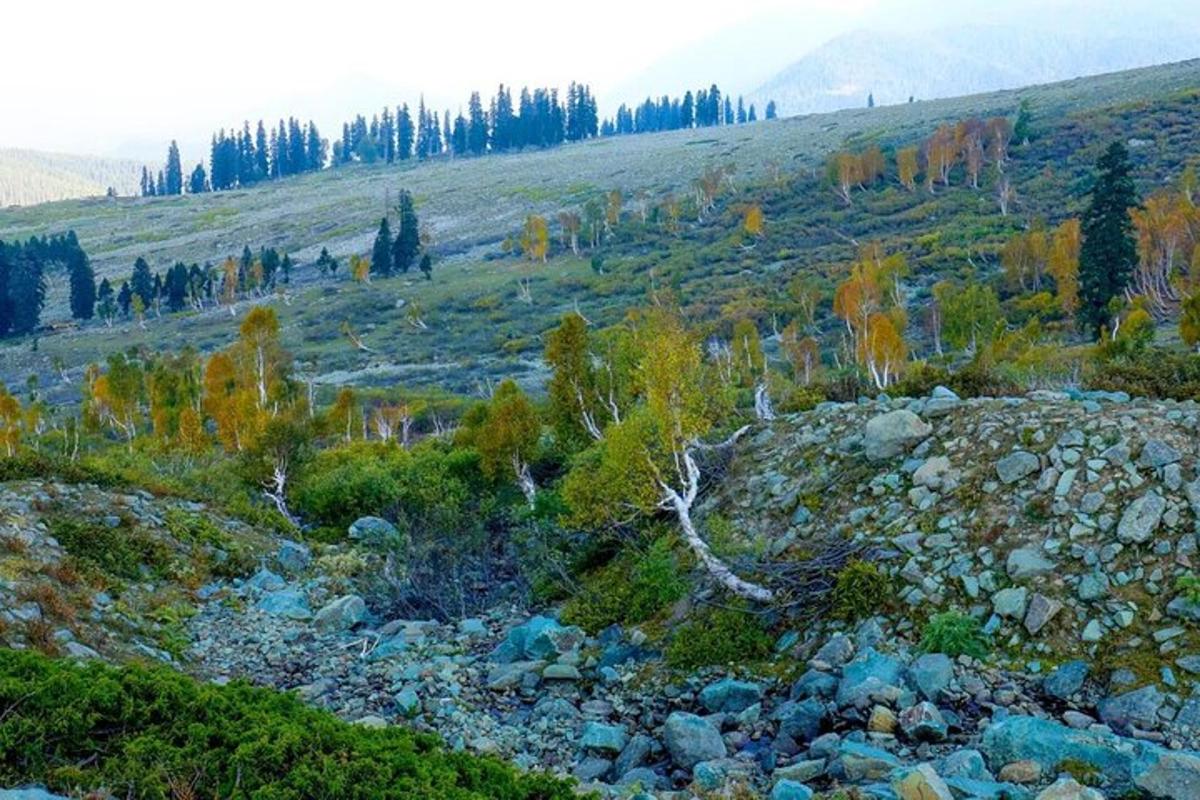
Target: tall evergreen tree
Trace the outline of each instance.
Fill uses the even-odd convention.
[[[148,264],[143,257],[137,257],[130,280],[130,288],[133,293],[140,297],[145,308],[150,309],[155,298],[154,277]]]
[[[0,336],[7,334],[12,328],[12,308],[9,293],[9,287],[11,271],[10,247],[0,240]]]
[[[392,250],[393,244],[387,217],[385,216],[381,221],[374,243],[370,268],[372,273],[384,277],[391,276],[393,269],[393,261]]]
[[[263,121],[259,119],[255,134],[255,172],[258,177],[264,179],[271,177],[270,160],[270,146]]]
[[[165,187],[167,195],[178,195],[183,193],[183,175],[179,151],[176,140],[172,140],[169,147],[165,171]]]
[[[408,106],[404,103],[399,110],[397,116],[397,155],[400,160],[407,160],[412,156],[415,139],[415,134],[413,122]]]
[[[419,222],[415,210],[411,193],[403,188],[399,193],[397,205],[398,227],[394,242],[391,262],[393,269],[406,274],[414,264],[420,250]]]
[[[70,305],[72,317],[79,320],[90,320],[94,315],[96,296],[96,287],[93,269],[87,256],[81,248],[76,248],[68,259],[70,294]]]
[[[9,314],[12,332],[19,334],[31,332],[37,328],[44,305],[46,293],[46,285],[42,262],[29,247],[14,250],[15,256],[11,258],[8,274],[8,295],[10,303]]]
[[[132,306],[133,291],[131,289],[128,281],[124,281],[117,296],[117,303],[122,315],[128,319]]]
[[[106,323],[110,322],[116,313],[115,294],[111,284],[107,278],[102,279],[97,292],[97,311]]]
[[[1091,192],[1090,204],[1083,217],[1079,270],[1079,314],[1081,322],[1091,331],[1098,332],[1108,319],[1108,304],[1125,290],[1138,259],[1129,211],[1139,204],[1131,173],[1127,150],[1120,140],[1112,143],[1097,162],[1097,178]]]
[[[475,155],[481,155],[486,152],[488,139],[488,127],[479,92],[472,92],[468,104],[468,119],[467,142],[468,150]]]
[[[192,194],[198,194],[206,192],[209,190],[208,178],[202,163],[198,162],[189,179],[188,191]]]

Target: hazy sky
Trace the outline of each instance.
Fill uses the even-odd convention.
[[[1129,0],[960,0],[713,0],[458,0],[415,3],[404,0],[342,0],[333,3],[304,0],[37,0],[6,3],[0,14],[0,99],[0,145],[160,160],[170,138],[178,138],[189,164],[202,155],[211,131],[249,119],[312,118],[331,141],[347,115],[416,100],[421,90],[434,108],[456,111],[473,88],[490,96],[497,84],[565,86],[572,79],[591,83],[607,117],[618,103],[717,82],[728,91],[749,92],[779,69],[835,35],[867,25],[886,29],[935,27],[963,21],[1121,27],[1105,17],[1105,8],[1118,9]],[[1187,13],[1192,0],[1143,0],[1138,8]],[[1036,5],[1038,13],[1015,8]]]
[[[331,3],[220,0],[153,2],[138,0],[83,2],[10,3],[0,14],[5,33],[0,49],[0,91],[5,111],[0,117],[0,145],[99,153],[136,149],[171,137],[206,138],[210,128],[240,122],[242,118],[292,113],[332,125],[348,110],[371,111],[384,103],[415,102],[415,92],[424,90],[438,106],[458,105],[474,87],[489,94],[497,83],[564,85],[572,79],[588,81],[602,94],[627,84],[657,61],[756,16],[783,11],[812,19],[812,32],[796,30],[798,43],[839,21],[851,23],[854,11],[874,4],[876,0],[743,0],[731,3],[648,0],[536,0],[431,2],[357,0]],[[679,87],[662,85],[655,90],[675,93]]]

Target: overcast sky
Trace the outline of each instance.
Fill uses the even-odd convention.
[[[833,36],[860,27],[930,27],[963,20],[1056,25],[1088,20],[1104,26],[1103,6],[1118,8],[1127,0],[896,0],[514,0],[420,2],[360,0],[320,3],[298,0],[11,0],[0,12],[0,146],[158,159],[171,138],[179,138],[187,163],[201,156],[210,133],[219,127],[289,115],[315,120],[327,138],[336,139],[345,115],[416,100],[421,90],[434,108],[456,111],[473,88],[489,96],[498,84],[565,86],[572,78],[592,84],[608,117],[616,104],[715,82],[736,92],[750,91],[776,71]],[[1192,0],[1145,0],[1139,7],[1187,9]],[[1047,5],[1076,8],[1050,23],[1042,11]],[[1021,3],[1037,5],[1037,15],[1014,8]]]
[[[430,2],[358,0],[330,3],[221,0],[155,2],[148,0],[6,3],[0,17],[5,32],[0,47],[1,145],[106,154],[169,138],[207,137],[209,129],[251,118],[292,113],[332,125],[349,109],[371,111],[383,103],[416,102],[415,92],[425,90],[437,106],[458,105],[472,88],[490,94],[497,83],[564,85],[573,78],[589,82],[602,94],[633,84],[654,63],[750,19],[781,11],[811,19],[811,30],[795,30],[797,42],[810,40],[820,30],[853,22],[851,11],[872,5],[876,0],[742,0],[718,3],[672,0],[537,0]],[[661,86],[655,91],[676,93],[679,87]]]

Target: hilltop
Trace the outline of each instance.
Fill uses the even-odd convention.
[[[75,198],[104,196],[110,187],[123,196],[135,193],[140,166],[131,160],[52,153],[23,149],[0,148],[0,208],[7,206],[28,206]]]

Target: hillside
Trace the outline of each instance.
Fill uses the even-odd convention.
[[[0,148],[0,206],[27,206],[68,199],[103,196],[111,186],[121,195],[131,195],[137,192],[141,165],[131,161],[108,158],[52,153],[23,149]]]
[[[664,586],[661,573],[623,572],[619,562],[583,577],[588,588],[560,608],[515,607],[506,599],[470,616],[440,620],[399,613],[373,568],[382,546],[415,570],[422,557],[418,546],[384,520],[361,518],[338,543],[288,541],[195,504],[42,480],[3,484],[0,568],[6,576],[0,640],[122,660],[134,652],[222,684],[238,677],[281,690],[369,729],[394,725],[439,734],[450,747],[572,775],[605,797],[626,797],[634,786],[676,800],[724,790],[737,797],[808,798],[983,798],[1096,800],[1123,797],[1189,800],[1200,774],[1200,703],[1194,694],[1200,661],[1194,567],[1198,502],[1197,404],[1132,400],[1118,394],[1049,394],[964,400],[941,387],[927,397],[830,404],[753,428],[704,500],[700,519],[724,559],[759,563],[782,594],[772,609],[739,614],[681,560],[668,562],[693,588],[643,608]],[[94,525],[143,544],[114,553],[63,533],[63,508],[97,510]],[[221,549],[238,557],[223,564],[212,556]],[[604,578],[616,570],[625,595]]]
[[[1195,57],[1194,36],[1178,30],[1169,36],[1132,32],[1089,34],[1023,26],[963,25],[916,33],[864,29],[839,36],[810,52],[763,83],[748,96],[761,107],[771,98],[777,101],[782,116],[863,107],[872,93],[877,104],[903,104],[910,98],[926,100],[1040,84],[1073,77],[1103,73]]]
[[[1146,144],[1132,150],[1139,182],[1149,189],[1177,174],[1198,145],[1195,139],[1200,62],[1184,63],[967,98],[849,111],[726,128],[599,140],[548,151],[407,166],[358,166],[272,183],[250,190],[171,198],[70,201],[0,212],[0,239],[75,229],[101,275],[122,281],[139,255],[161,270],[177,259],[216,262],[246,246],[280,246],[300,262],[284,302],[279,303],[285,340],[306,372],[324,384],[400,382],[470,392],[497,376],[515,376],[535,390],[542,379],[540,334],[575,306],[599,324],[613,322],[660,284],[672,285],[698,320],[712,320],[723,304],[747,294],[769,304],[795,274],[831,280],[856,253],[855,241],[875,240],[906,253],[913,266],[913,301],[922,305],[933,280],[962,274],[976,253],[988,265],[1006,239],[1038,216],[1053,223],[1078,210],[1096,156],[1115,137]],[[908,193],[892,183],[846,207],[825,183],[823,163],[833,149],[875,141],[888,148],[921,140],[941,122],[1000,113],[1013,118],[1023,100],[1030,110],[1034,141],[1015,148],[1009,175],[1017,190],[1017,214],[999,215],[992,188]],[[54,365],[60,358],[68,378],[116,349],[142,343],[174,349],[223,347],[235,333],[228,310],[212,309],[148,319],[145,329],[122,319],[111,329],[98,322],[38,337],[36,350],[20,339],[5,342],[0,378],[17,385],[36,372],[51,397],[74,400],[76,384],[63,381]],[[345,266],[336,280],[319,277],[311,262],[323,246],[340,257],[368,252],[380,217],[400,187],[414,192],[422,222],[432,228],[436,280],[392,278],[361,287],[348,281]],[[553,258],[543,267],[500,252],[503,239],[516,236],[526,214],[576,207],[615,188],[625,195],[625,225],[602,245],[577,257],[555,244]],[[641,189],[652,205],[673,193],[687,201],[701,172],[721,164],[735,167],[731,186],[715,214],[672,235],[636,216]],[[739,245],[737,209],[748,200],[763,204],[767,236],[752,249]],[[63,276],[52,273],[46,323],[65,319],[67,289]],[[370,351],[354,348],[338,330],[351,322]],[[407,310],[419,307],[426,328],[411,324]]]

